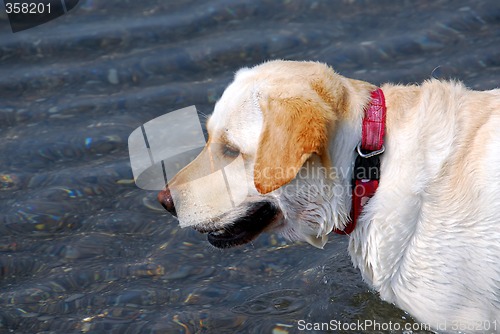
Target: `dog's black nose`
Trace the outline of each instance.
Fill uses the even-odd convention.
[[[166,188],[158,193],[158,200],[165,209],[170,213],[175,216],[177,216],[176,211],[170,191],[167,185]]]

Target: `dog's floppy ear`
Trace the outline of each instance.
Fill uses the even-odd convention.
[[[326,152],[329,128],[335,116],[329,105],[311,90],[311,94],[298,94],[292,97],[278,96],[263,96],[258,100],[263,116],[263,126],[259,141],[254,168],[254,183],[256,188],[260,193],[265,194],[277,189],[294,179],[299,170],[308,158],[314,153],[323,156]]]

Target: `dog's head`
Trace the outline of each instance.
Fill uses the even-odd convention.
[[[330,139],[335,129],[336,121],[347,109],[344,79],[323,63],[307,62],[272,61],[250,69],[244,68],[237,72],[234,80],[223,93],[207,123],[208,139],[206,146],[197,158],[178,173],[158,196],[160,201],[167,210],[177,215],[182,226],[190,226],[201,232],[207,233],[210,244],[222,248],[248,243],[264,230],[278,230],[291,239],[305,240],[318,247],[322,247],[335,224],[343,224],[336,216],[347,217],[345,212],[333,212],[339,184],[339,176],[330,167]]]

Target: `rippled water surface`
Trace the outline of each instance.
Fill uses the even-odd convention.
[[[496,88],[500,71],[500,3],[496,1],[283,1],[257,0],[247,1],[81,0],[78,6],[65,16],[37,28],[12,34],[6,16],[0,16],[0,332],[33,333],[37,332],[72,333],[296,333],[299,319],[314,322],[371,320],[403,324],[414,322],[406,313],[380,300],[362,281],[346,254],[347,237],[333,236],[323,252],[305,244],[288,243],[277,235],[268,234],[241,248],[220,251],[209,247],[204,236],[188,229],[180,230],[175,221],[155,201],[156,194],[135,188],[128,158],[127,137],[137,126],[167,112],[194,104],[207,115],[238,67],[252,65],[268,59],[320,60],[329,63],[341,74],[379,84],[388,81],[404,83],[417,82],[433,76],[459,79],[475,89]]]

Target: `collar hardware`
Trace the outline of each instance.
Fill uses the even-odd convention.
[[[362,148],[362,143],[360,142],[357,146],[357,152],[360,157],[365,158],[370,158],[374,156],[379,155],[385,152],[385,147],[383,144],[382,147],[380,149],[372,151],[369,151],[365,153],[363,149]]]

